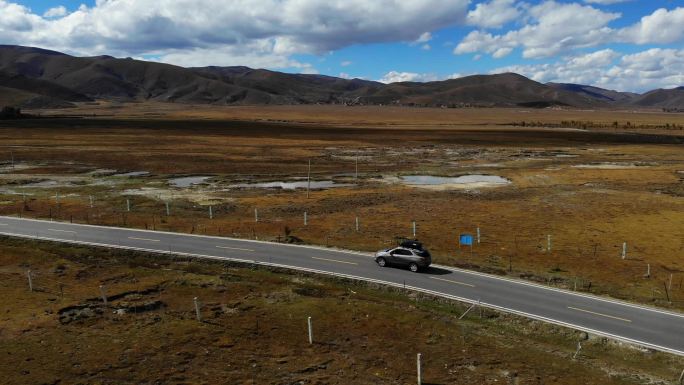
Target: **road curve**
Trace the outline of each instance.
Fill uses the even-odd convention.
[[[228,238],[62,223],[0,216],[0,235],[72,243],[182,255],[190,255],[202,258],[231,260],[283,267],[380,283],[409,289],[471,303],[604,336],[679,355],[684,355],[684,314],[676,313],[605,298],[547,287],[527,282],[436,265],[424,273],[412,273],[403,269],[379,268],[368,254],[334,250],[316,247],[299,246]]]

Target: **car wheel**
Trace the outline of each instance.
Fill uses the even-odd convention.
[[[410,271],[414,272],[418,272],[419,267],[418,266],[416,263],[411,263],[409,266]]]
[[[381,267],[385,267],[387,264],[386,260],[384,258],[380,257],[381,258],[377,258],[376,263]]]

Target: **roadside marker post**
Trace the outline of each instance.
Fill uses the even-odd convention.
[[[166,214],[167,217],[170,216],[170,207],[168,202],[165,202]]]
[[[33,286],[31,270],[27,270],[27,276],[29,288],[30,292],[33,292]]]
[[[305,210],[304,215],[304,226],[307,226],[308,224],[307,212]]]
[[[309,316],[307,320],[308,328],[308,334],[309,344],[313,344],[313,340],[312,321],[312,317]]]
[[[255,207],[254,212],[255,223],[259,221],[258,213],[258,209],[256,208]]]
[[[355,220],[355,226],[356,232],[359,232],[360,228],[359,217],[357,216]]]
[[[477,244],[479,245],[481,242],[481,234],[480,227],[477,227],[476,231],[477,233]]]
[[[417,383],[418,385],[422,385],[422,377],[421,358],[422,357],[421,353],[418,353],[417,356]]]
[[[673,274],[671,273],[669,278],[668,289],[670,292],[672,289],[672,284],[673,278]]]
[[[108,305],[107,297],[106,292],[106,288],[104,285],[100,285],[99,287],[102,300],[105,307]]]
[[[551,235],[547,235],[547,252],[549,252],[549,254],[552,250],[552,237]]]
[[[213,210],[212,206],[209,206],[209,219],[213,219]]]
[[[648,263],[647,266],[647,271],[645,276],[646,278],[650,278],[651,274],[651,270],[650,263]]]
[[[196,314],[196,318],[198,322],[201,322],[201,316],[199,302],[198,297],[194,297],[193,300]]]
[[[127,203],[126,209],[127,207],[127,212],[130,212],[131,210],[130,199],[126,199],[126,205]]]
[[[415,240],[416,236],[416,221],[414,221],[416,220],[412,221],[412,227],[413,237]]]
[[[627,242],[623,242],[622,247],[622,253],[621,255],[623,260],[626,259],[627,253]]]
[[[311,197],[310,196],[310,191],[311,179],[310,181],[311,173],[311,161],[309,158],[308,164],[307,183],[307,198]]]
[[[92,195],[90,195],[89,198],[90,207],[91,209],[94,208],[94,200]]]

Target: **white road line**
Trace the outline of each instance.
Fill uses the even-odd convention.
[[[445,265],[433,264],[433,267],[443,268],[450,271],[482,277],[493,280],[505,281],[510,283],[532,287],[578,297],[647,311],[682,318],[684,318],[684,314],[679,312],[667,310],[646,305],[629,302],[613,298],[606,298],[601,296],[566,290],[517,279],[492,275],[475,271],[467,270]],[[194,237],[207,239],[226,240],[238,242],[253,243],[263,244],[281,247],[302,248],[331,252],[335,252],[347,255],[352,255],[368,257],[372,257],[372,253],[365,253],[356,251],[309,245],[299,245],[285,244],[273,242],[226,237],[212,236],[193,234],[187,234],[174,232],[153,230],[136,229],[135,232],[145,232],[155,234],[161,234],[172,235],[180,237]],[[96,228],[110,231],[114,230],[129,231],[131,229],[107,226],[86,224],[72,224],[72,226]],[[37,222],[46,224],[53,222],[47,220],[28,218],[20,218],[5,216],[0,216],[4,219],[22,221]],[[683,351],[680,355],[684,355]]]
[[[364,277],[306,268],[267,262],[262,262],[225,257],[151,249],[119,245],[58,239],[20,234],[0,232],[0,235],[12,236],[21,238],[42,240],[74,244],[142,251],[172,255],[181,255],[199,258],[236,261],[247,264],[279,267],[299,271],[303,271],[339,277],[344,277],[361,281],[371,282],[425,293],[453,300],[469,303],[477,303],[481,306],[522,316],[598,335],[619,340],[662,351],[684,356],[684,351],[675,349],[605,332],[574,324],[505,307],[447,294],[411,286],[405,286],[400,283],[386,281]]]
[[[339,263],[346,264],[354,265],[358,265],[358,263],[352,262],[342,261],[333,259],[321,258],[316,257],[312,257],[312,259],[327,261]]]
[[[446,279],[439,278],[432,276],[429,278],[442,281],[456,284],[471,287],[475,287],[475,285],[470,284],[462,282]]]
[[[160,242],[160,240],[150,239],[146,238],[128,237],[129,239],[145,241],[154,242]]]
[[[50,229],[50,228],[47,230],[55,232],[72,233],[76,233],[76,231],[63,230],[57,229]]]
[[[628,319],[618,317],[604,314],[587,310],[574,307],[568,306],[568,309],[574,310],[586,313],[604,317],[619,320],[625,322],[631,323],[632,321]]]
[[[251,249],[241,248],[232,247],[222,246],[216,246],[217,248],[230,250],[245,251],[249,252],[253,252],[255,251]]]

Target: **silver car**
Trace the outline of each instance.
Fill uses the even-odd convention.
[[[399,247],[378,251],[375,256],[375,260],[379,266],[383,267],[388,266],[395,266],[408,267],[410,271],[417,272],[430,266],[431,262],[431,256],[429,252],[421,247],[417,248],[400,246]]]

